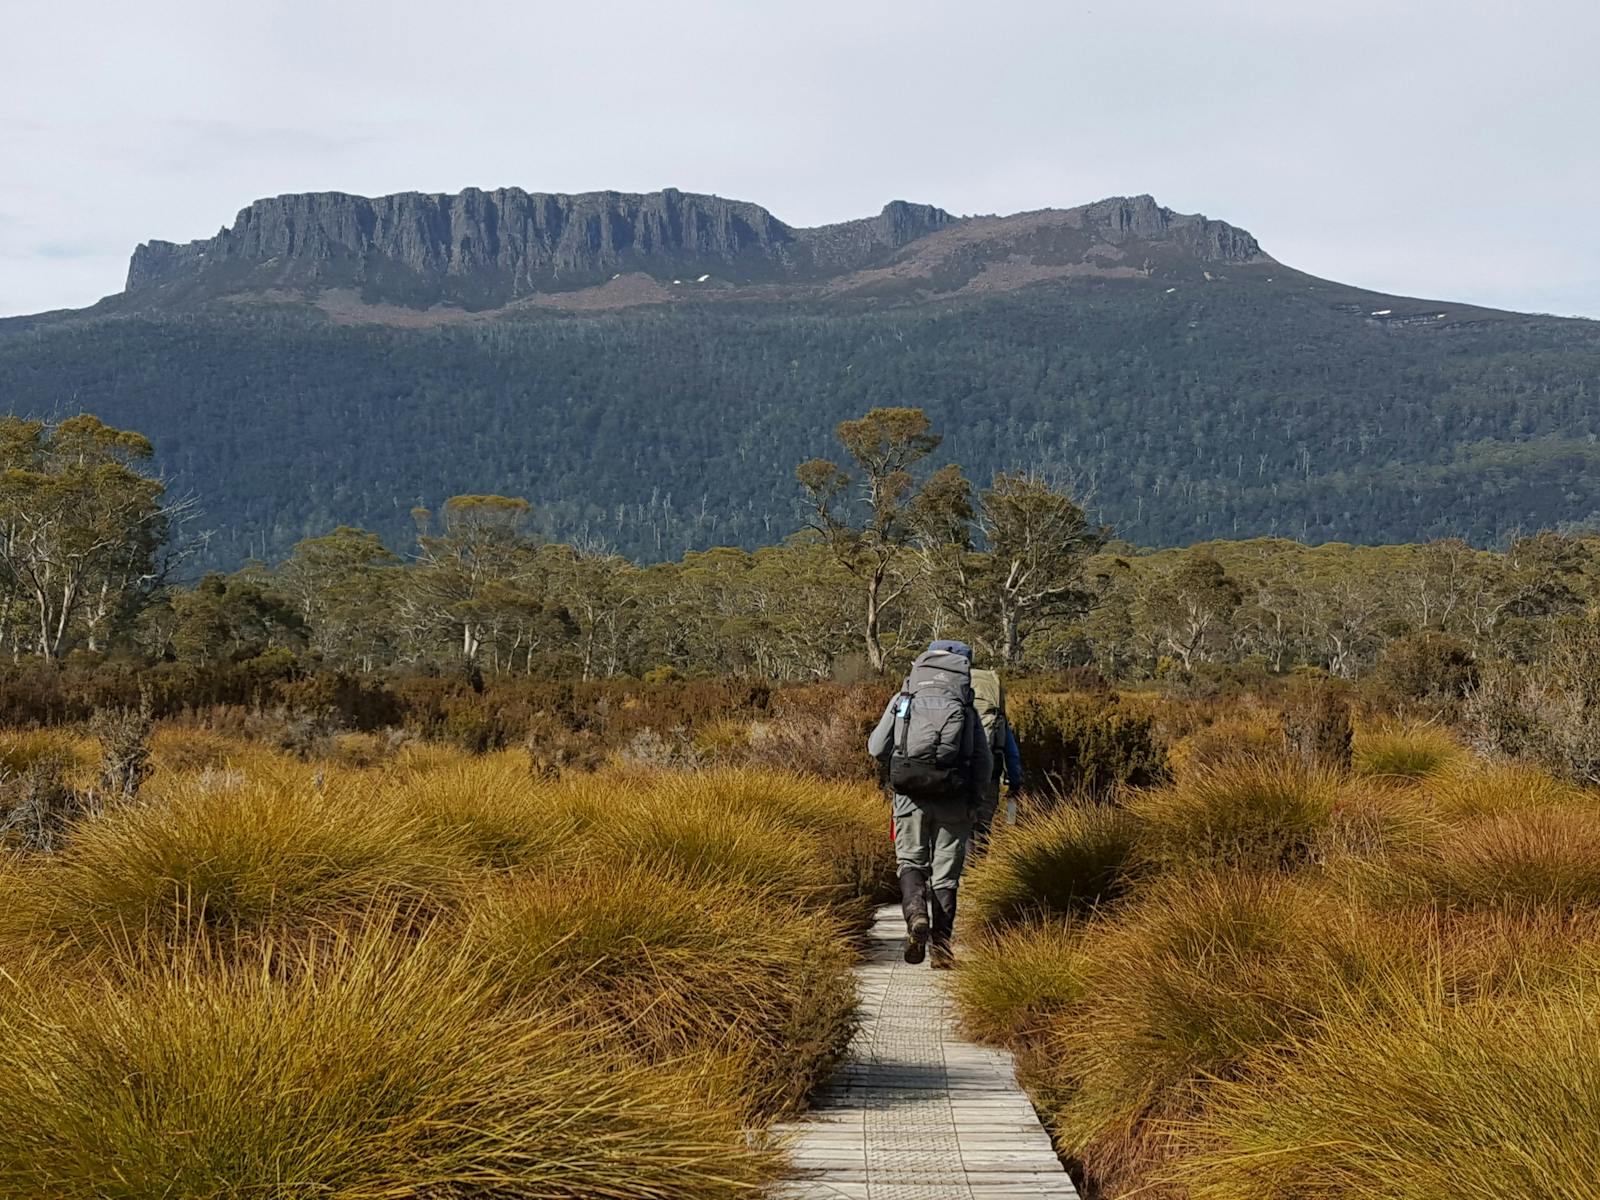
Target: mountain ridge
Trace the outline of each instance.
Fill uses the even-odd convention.
[[[996,260],[1049,275],[1154,272],[1151,253],[1166,266],[1271,264],[1252,235],[1227,223],[1164,208],[1147,195],[1114,197],[1075,207],[987,217],[957,217],[932,205],[893,200],[875,216],[808,228],[788,225],[759,204],[669,189],[656,192],[534,193],[510,188],[452,194],[408,192],[373,198],[338,192],[294,193],[254,201],[214,237],[181,244],[156,240],[140,244],[131,257],[122,306],[149,308],[268,293],[314,297],[325,290],[354,290],[365,303],[489,311],[537,298],[592,291],[627,275],[669,286],[715,283],[718,289],[791,298],[796,287],[846,292],[881,286],[883,271],[903,280],[911,263],[936,291],[966,285]]]

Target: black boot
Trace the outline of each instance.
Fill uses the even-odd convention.
[[[932,889],[932,967],[939,969],[948,969],[955,964],[952,944],[957,905],[957,890],[953,888]]]
[[[907,928],[907,937],[904,950],[904,959],[908,964],[919,964],[924,960],[931,926],[929,914],[927,879],[926,872],[918,868],[904,868],[899,875],[903,911]]]

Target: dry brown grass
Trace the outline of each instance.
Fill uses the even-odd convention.
[[[78,823],[60,854],[0,858],[0,1121],[0,1195],[88,1197],[514,1196],[639,1198],[753,1196],[778,1167],[758,1131],[800,1102],[846,1041],[854,1023],[851,939],[893,856],[873,790],[774,773],[723,771],[689,775],[618,772],[537,781],[520,752],[474,757],[426,746],[308,761],[201,731],[158,733],[158,771],[137,801]]]
[[[751,1197],[775,1167],[772,1157],[751,1149],[737,1131],[738,1097],[711,1091],[712,1073],[663,1072],[635,1063],[592,1032],[575,1031],[552,1013],[504,1009],[496,982],[480,963],[436,934],[399,938],[370,932],[314,940],[286,950],[268,944],[244,962],[200,940],[133,977],[0,980],[0,1194],[81,1200],[207,1197],[514,1195],[565,1198]]]

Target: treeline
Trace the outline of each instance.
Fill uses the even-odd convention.
[[[187,506],[172,503],[149,470],[150,443],[85,415],[54,425],[12,418],[0,421],[5,490],[0,495],[0,651],[13,661],[191,665],[275,680],[313,670],[585,680],[724,674],[771,680],[851,679],[898,668],[932,636],[960,636],[1016,670],[1091,668],[1110,680],[1168,679],[1200,685],[1222,673],[1280,675],[1311,667],[1348,679],[1419,646],[1441,671],[1484,657],[1531,662],[1600,596],[1600,563],[1593,538],[1549,532],[1518,538],[1504,551],[1478,550],[1456,539],[1380,548],[1258,539],[1151,552],[1108,539],[1064,486],[1038,475],[1003,472],[978,490],[955,468],[923,469],[940,442],[919,410],[881,409],[839,427],[846,465],[814,459],[798,471],[813,527],[778,547],[690,552],[676,562],[642,565],[605,550],[542,539],[526,499],[459,495],[434,512],[417,509],[415,544],[392,548],[373,532],[347,527],[300,541],[286,558],[180,584]]]

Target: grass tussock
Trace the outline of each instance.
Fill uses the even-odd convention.
[[[1138,830],[1136,821],[1123,810],[1108,805],[1064,803],[1011,827],[1000,826],[992,843],[964,885],[963,900],[968,919],[980,928],[995,929],[1041,917],[1085,914],[1116,899],[1128,889]]]
[[[352,782],[320,792],[309,786],[256,781],[226,792],[195,785],[174,790],[159,802],[124,807],[79,827],[50,874],[26,901],[36,925],[61,939],[84,948],[131,942],[149,947],[166,945],[201,928],[277,936],[361,916],[378,903],[402,903],[421,912],[437,910],[459,893],[465,863],[453,844],[428,837],[422,821],[398,809],[370,788]]]
[[[1205,1114],[1182,1132],[1196,1150],[1178,1159],[1168,1178],[1197,1200],[1319,1200],[1330,1195],[1357,1195],[1385,1200],[1430,1200],[1442,1196],[1535,1196],[1575,1200],[1593,1196],[1600,1161],[1600,1060],[1592,1051],[1600,1036],[1600,1016],[1588,995],[1558,993],[1538,999],[1451,1005],[1434,996],[1388,1022],[1372,1022],[1356,1013],[1267,1051],[1244,1077],[1220,1084]]]
[[[1438,776],[1464,760],[1467,752],[1447,730],[1432,724],[1397,724],[1376,726],[1357,731],[1353,746],[1353,768],[1357,774],[1369,777],[1402,781],[1420,781]]]
[[[1225,764],[1283,756],[1287,751],[1281,719],[1265,713],[1228,715],[1188,733],[1174,743],[1169,753],[1174,774],[1181,778],[1194,771]]]
[[[1081,930],[1065,922],[1052,921],[1011,927],[990,935],[967,959],[954,981],[965,1028],[982,1041],[1032,1043],[1047,1033],[1057,1018],[1074,1010],[1089,998],[1086,976],[1089,961],[1083,951]]]
[[[636,870],[562,878],[529,876],[495,887],[474,907],[464,939],[513,1001],[562,1010],[581,1028],[613,1027],[623,1042],[657,1063],[714,1051],[738,1059],[742,1084],[757,1111],[787,1111],[800,1102],[837,1059],[853,1030],[856,994],[840,918],[831,912],[736,891],[719,893],[658,872]]]
[[[1305,864],[1330,827],[1335,813],[1348,796],[1347,784],[1333,773],[1306,769],[1283,758],[1249,759],[1193,770],[1170,788],[1144,791],[1131,796],[1126,805],[1142,825],[1140,853],[1153,870],[1164,871],[1231,869],[1285,870]]]
[[[1591,1196],[1600,1140],[1585,1137],[1596,1116],[1593,998],[1600,993],[1600,828],[1594,794],[1523,764],[1476,761],[1436,727],[1369,728],[1356,743],[1354,773],[1310,769],[1284,755],[1250,752],[1224,728],[1212,750],[1190,729],[1170,785],[1131,793],[1113,816],[1126,833],[1117,904],[1096,907],[1087,921],[1075,886],[1101,877],[1076,813],[1007,830],[969,885],[988,932],[973,944],[957,988],[967,1028],[1012,1047],[1061,1151],[1078,1164],[1095,1194],[1265,1200],[1312,1200],[1338,1193],[1424,1200],[1443,1194]]]
[[[1461,820],[1503,813],[1558,807],[1587,807],[1600,814],[1600,804],[1594,794],[1526,764],[1508,761],[1487,763],[1472,762],[1427,780],[1423,790],[1428,803],[1444,819]]]
[[[1472,819],[1447,829],[1430,850],[1408,856],[1394,867],[1395,885],[1449,906],[1472,907],[1505,906],[1547,906],[1557,909],[1600,907],[1600,823],[1593,812],[1582,808],[1544,808],[1525,811],[1504,811]]]
[[[505,1011],[489,973],[434,935],[400,939],[369,934],[287,948],[261,947],[258,961],[238,963],[198,941],[131,981],[93,979],[27,987],[0,985],[0,1194],[82,1198],[512,1195],[551,1197],[747,1197],[772,1168],[769,1159],[745,1146],[733,1125],[731,1098],[707,1095],[704,1076],[691,1081],[634,1065],[589,1034],[571,1032],[542,1013]]]
[[[860,784],[768,770],[711,770],[692,777],[667,776],[656,785],[655,792],[668,811],[691,808],[731,813],[760,828],[793,833],[810,853],[828,867],[831,889],[871,898],[892,899],[896,894],[893,847],[883,803],[876,790]]]
[[[1268,876],[1228,874],[1176,881],[1150,890],[1124,920],[1084,941],[1086,1002],[1058,1025],[1048,1049],[1056,1070],[1052,1087],[1063,1098],[1052,1115],[1052,1130],[1068,1152],[1092,1164],[1101,1184],[1114,1190],[1136,1184],[1171,1154],[1160,1126],[1199,1111],[1214,1080],[1233,1076],[1251,1052],[1284,1039],[1310,1018],[1344,966],[1325,933],[1330,917],[1322,897],[1289,880]]]
[[[58,853],[0,857],[0,1195],[265,1198],[505,1196],[635,1198],[756,1196],[781,1167],[760,1131],[799,1104],[846,1044],[855,1022],[852,935],[893,866],[881,801],[869,787],[765,772],[614,772],[535,779],[518,751],[469,755],[422,746],[307,760],[191,729],[156,734],[157,771],[135,801],[75,822]]]
[[[606,869],[652,868],[701,885],[750,889],[788,899],[823,904],[844,899],[848,890],[800,823],[786,824],[744,806],[724,782],[700,787],[702,777],[683,775],[641,785],[626,800],[622,813],[614,808],[588,832],[587,847],[593,862]]]
[[[563,787],[531,780],[526,765],[511,757],[476,761],[451,760],[433,767],[409,764],[389,791],[395,805],[418,820],[427,839],[454,847],[477,867],[492,870],[547,867],[576,853],[587,827],[598,820],[604,801],[590,782]]]
[[[39,763],[49,760],[60,762],[69,775],[85,775],[92,771],[98,760],[98,751],[92,739],[58,729],[45,728],[29,730],[11,730],[0,732],[0,778],[25,774]]]

